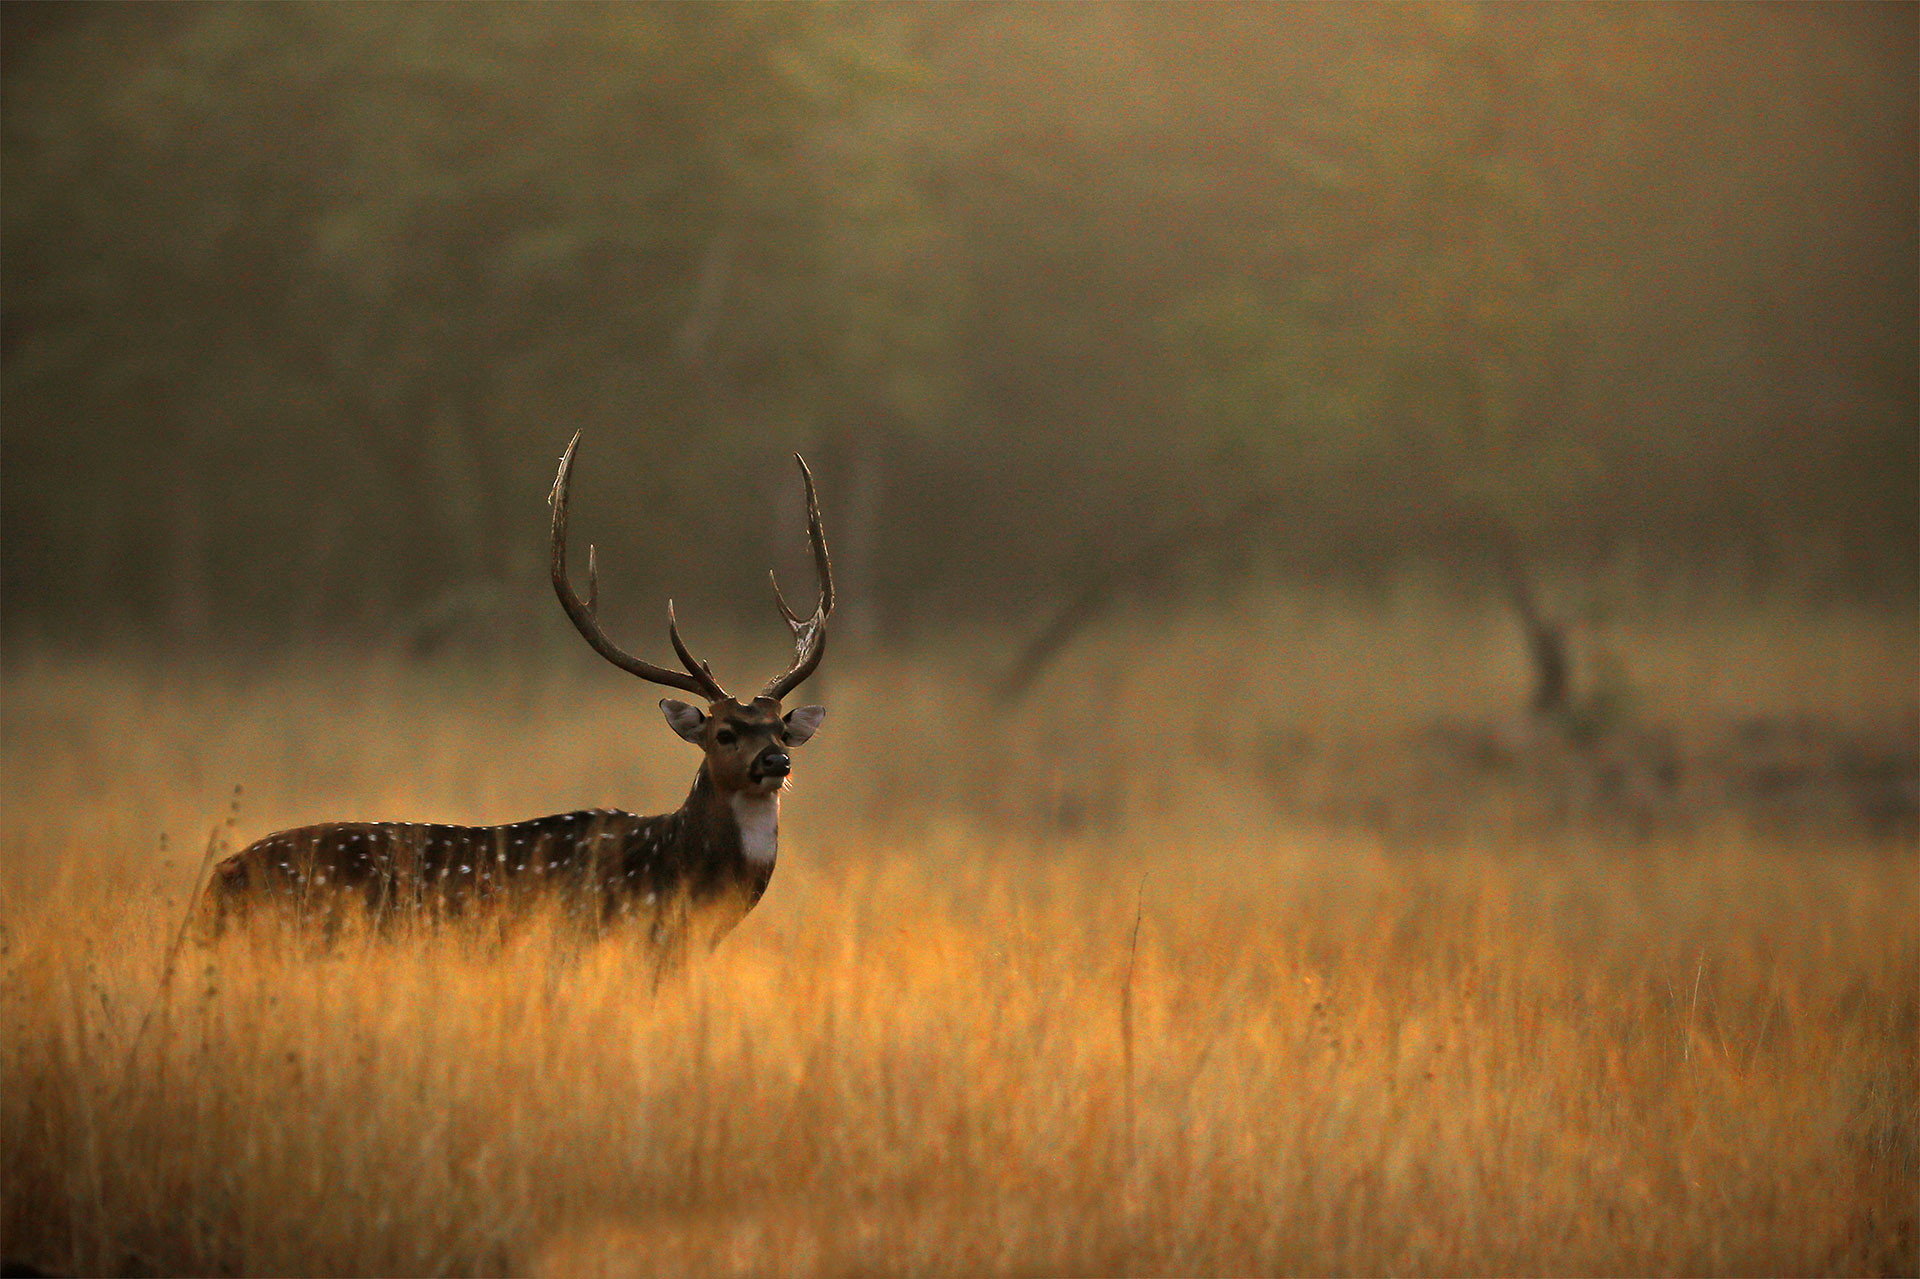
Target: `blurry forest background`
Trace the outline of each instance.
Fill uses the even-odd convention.
[[[1368,587],[1412,566],[1480,592],[1516,559],[1535,572],[1912,605],[1916,573],[1916,10],[1913,6],[743,5],[11,5],[4,6],[4,455],[0,553],[9,652],[94,646],[288,650],[321,639],[430,651],[460,636],[572,643],[543,581],[547,486],[566,438],[585,427],[575,525],[602,548],[603,595],[619,634],[657,636],[668,592],[697,632],[772,628],[764,566],[804,572],[792,449],[816,463],[843,586],[842,643],[913,639],[966,619],[1023,637],[1074,591],[1196,601],[1264,578]]]
[[[1905,1274],[1920,1272],[1920,259],[1915,4],[0,4],[0,1265],[56,1274]],[[492,823],[593,804],[660,812],[684,796],[694,754],[568,627],[546,579],[547,492],[575,430],[574,566],[596,542],[609,632],[665,662],[665,600],[725,683],[780,670],[788,645],[763,574],[810,600],[796,448],[814,465],[841,591],[828,660],[803,691],[834,709],[782,809],[781,866],[766,900],[712,957],[654,993],[642,945],[579,948],[563,929],[352,935],[326,954],[271,931],[183,946],[205,861],[273,830],[340,818]]]

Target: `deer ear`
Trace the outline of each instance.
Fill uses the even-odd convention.
[[[696,745],[703,745],[703,729],[707,716],[698,708],[675,699],[665,698],[659,703],[669,727],[681,738]]]
[[[783,721],[785,726],[784,739],[788,746],[802,745],[814,735],[824,718],[827,709],[822,706],[812,705],[798,708],[786,714]]]

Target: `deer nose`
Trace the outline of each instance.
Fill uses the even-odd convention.
[[[789,754],[779,750],[770,750],[760,756],[756,763],[756,771],[764,775],[775,776],[786,776],[791,770],[791,760]]]

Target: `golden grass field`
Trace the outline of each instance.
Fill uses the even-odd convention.
[[[1312,817],[1256,763],[1274,733],[1387,756],[1400,733],[1443,718],[1497,722],[1522,681],[1500,616],[1417,598],[1380,605],[1256,601],[1172,627],[1127,618],[1078,647],[1026,708],[996,711],[964,676],[963,649],[829,660],[827,727],[801,755],[770,895],[718,952],[654,995],[648,961],[623,937],[591,947],[536,920],[500,941],[466,932],[313,942],[270,930],[187,947],[161,983],[206,836],[244,783],[234,843],[323,817],[496,822],[597,803],[655,812],[678,803],[697,759],[658,722],[654,692],[567,655],[481,671],[328,654],[243,674],[100,660],[16,659],[5,674],[1,1252],[53,1272],[158,1274],[1912,1274],[1920,1265],[1920,862],[1910,838],[1804,826],[1784,831],[1711,807],[1649,834],[1521,820],[1494,804],[1434,833]],[[1916,697],[1911,619],[1725,610],[1608,630],[1644,717],[1688,734],[1739,714],[1813,715],[1863,727],[1910,722]],[[720,651],[720,672],[777,665],[773,652]]]

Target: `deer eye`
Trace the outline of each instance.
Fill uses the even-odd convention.
[[[721,745],[730,745],[734,743],[736,739],[736,735],[732,730],[723,728],[718,730],[715,735],[716,742]]]

